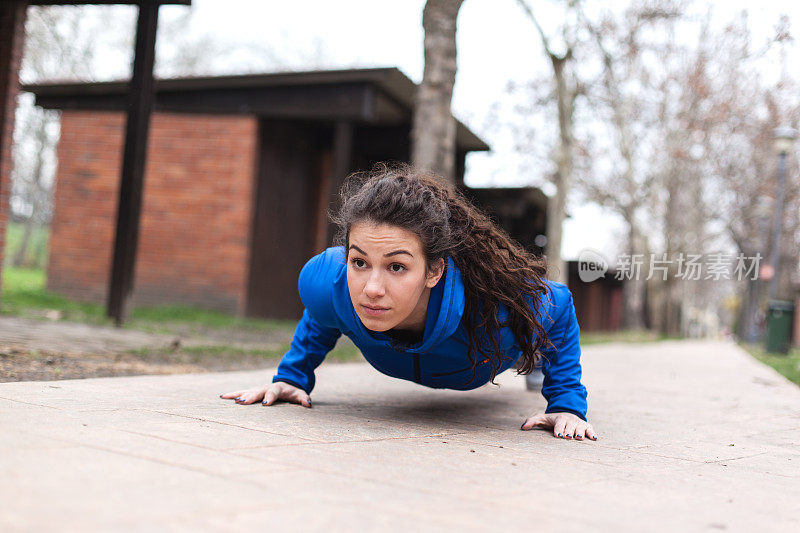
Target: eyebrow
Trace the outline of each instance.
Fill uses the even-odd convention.
[[[384,254],[384,257],[388,257],[400,254],[407,254],[413,258],[413,256],[410,252],[401,249]],[[350,247],[350,249],[354,249],[363,255],[368,256],[368,254],[355,245],[353,243]]]

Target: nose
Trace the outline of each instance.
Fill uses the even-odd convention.
[[[369,277],[365,286],[364,291],[365,295],[371,299],[375,299],[381,297],[385,294],[385,290],[382,281],[378,272],[373,272]]]

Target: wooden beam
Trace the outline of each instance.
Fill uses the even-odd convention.
[[[328,204],[331,210],[336,211],[339,207],[339,191],[344,179],[351,170],[353,143],[353,137],[354,127],[351,121],[341,120],[336,122],[333,143],[333,157],[332,168],[333,166],[332,178],[329,183],[328,195],[329,199]],[[333,236],[336,229],[333,225],[329,224],[328,237],[328,243],[332,242]]]
[[[24,41],[24,29],[26,14],[26,3],[0,3],[0,268],[4,262],[6,225],[11,216],[9,199],[11,190],[11,182],[12,160],[11,161],[16,100],[19,88],[18,75]]]
[[[311,86],[209,89],[185,91],[156,91],[154,110],[162,112],[172,112],[253,115],[272,118],[290,118],[316,120],[363,120],[364,99],[369,91],[369,85],[362,83],[352,83],[324,86]],[[58,94],[59,90],[51,91],[45,90],[38,93],[36,103],[43,108],[89,110],[124,110],[126,103],[125,94],[111,93]]]
[[[154,100],[153,71],[158,12],[158,4],[143,2],[139,7],[132,77],[128,101],[126,132],[119,193],[114,251],[107,305],[107,313],[118,327],[128,318],[138,240],[140,216],[150,117]]]
[[[322,150],[320,156],[319,163],[315,169],[316,175],[317,190],[314,191],[315,207],[314,245],[313,254],[315,255],[320,253],[328,247],[329,223],[327,213],[329,207],[331,196],[332,164],[332,156],[330,150]]]

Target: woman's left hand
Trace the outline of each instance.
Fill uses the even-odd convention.
[[[546,428],[552,427],[554,435],[559,438],[565,438],[570,439],[574,437],[577,440],[583,440],[584,436],[592,440],[597,440],[597,435],[594,431],[593,426],[572,413],[566,412],[556,412],[552,413],[539,413],[525,420],[521,428],[523,430],[529,430],[535,427]]]

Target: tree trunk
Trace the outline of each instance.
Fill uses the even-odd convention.
[[[549,56],[552,64],[556,82],[557,100],[560,139],[556,164],[557,168],[554,178],[557,193],[548,200],[546,254],[548,261],[548,279],[568,284],[568,272],[561,253],[562,246],[563,224],[566,217],[566,204],[573,164],[572,152],[573,148],[572,124],[574,107],[574,92],[570,92],[567,87],[564,69],[569,58],[569,53],[562,58],[550,53]]]
[[[45,152],[48,148],[52,150],[52,145],[47,134],[48,122],[46,115],[42,115],[40,120],[37,124],[37,129],[35,135],[39,148],[36,157],[35,169],[34,167],[32,178],[28,184],[28,193],[32,206],[31,214],[26,221],[23,235],[18,249],[12,261],[13,267],[25,267],[35,265],[36,261],[32,261],[30,265],[26,263],[25,259],[31,238],[33,234],[33,230],[36,225],[36,219],[41,209],[42,185],[42,178],[45,161]]]
[[[423,13],[424,43],[424,54],[425,62],[423,79],[417,91],[411,135],[412,161],[415,166],[441,175],[451,182],[455,183],[455,149],[456,123],[451,111],[451,102],[457,67],[456,32],[457,15],[464,0],[427,0]]]
[[[630,279],[625,280],[623,287],[623,304],[624,310],[623,327],[627,329],[645,329],[645,308],[644,299],[646,267],[647,262],[642,260],[641,270],[632,267]],[[636,228],[631,214],[629,218],[629,241],[628,246],[632,265],[637,254],[645,254],[639,259],[647,259],[645,247],[641,243],[642,237]]]
[[[23,235],[20,243],[12,260],[12,266],[16,268],[22,268],[31,266],[25,259],[35,224],[33,216],[30,216],[25,222]]]
[[[739,338],[749,343],[755,343],[759,341],[760,333],[757,321],[757,316],[759,301],[759,280],[747,279],[745,282],[744,296],[740,308],[740,312],[739,329],[738,334]]]

